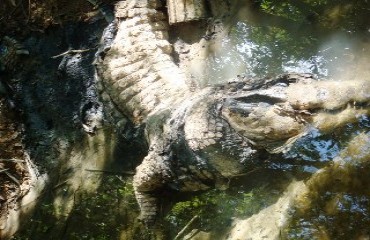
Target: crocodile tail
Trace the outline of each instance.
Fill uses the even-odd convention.
[[[152,194],[138,191],[135,191],[135,195],[141,211],[140,213],[139,220],[140,220],[147,226],[154,226],[158,215],[159,213],[159,205],[158,198]]]

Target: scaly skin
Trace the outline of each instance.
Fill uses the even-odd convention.
[[[109,47],[98,56],[97,69],[107,92],[115,104],[133,123],[145,125],[149,147],[148,154],[137,168],[133,183],[137,200],[141,210],[142,219],[148,224],[154,224],[159,211],[158,207],[161,191],[171,189],[177,191],[196,191],[216,187],[227,187],[227,181],[234,176],[252,170],[247,167],[269,154],[279,153],[286,149],[310,127],[315,127],[324,132],[329,132],[336,128],[349,122],[357,121],[357,116],[368,112],[370,85],[369,81],[351,82],[316,81],[309,75],[288,74],[271,79],[251,80],[239,79],[222,86],[210,87],[194,92],[190,91],[184,75],[175,64],[171,56],[172,48],[168,41],[168,26],[166,16],[160,10],[162,2],[154,0],[132,0],[119,2],[115,10],[117,25],[117,33]],[[360,102],[366,108],[356,108],[356,102]]]
[[[0,46],[0,71],[12,71],[17,63],[19,58],[19,55],[28,55],[29,53],[26,49],[14,39],[11,38],[7,36],[6,36],[1,39]]]
[[[172,52],[172,47],[168,41],[168,25],[166,17],[158,8],[162,7],[160,1],[152,0],[133,0],[131,1],[123,1],[117,4],[115,13],[118,21],[118,30],[109,50],[100,61],[98,65],[99,72],[108,91],[114,102],[119,103],[119,107],[133,122],[140,123],[144,121],[149,115],[161,110],[169,108],[186,94],[188,90],[185,81],[185,76],[174,63],[171,56]]]

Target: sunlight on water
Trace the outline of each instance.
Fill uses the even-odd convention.
[[[267,77],[289,72],[310,73],[321,79],[370,81],[370,31],[356,31],[350,28],[339,28],[327,29],[322,27],[333,23],[327,23],[315,26],[300,25],[296,22],[282,27],[274,23],[274,18],[258,17],[253,10],[242,7],[227,24],[227,34],[223,34],[207,59],[207,67],[205,71],[205,82],[210,85],[224,83],[238,75],[254,78]],[[271,204],[275,199],[267,204],[264,198],[268,192],[279,195],[282,191],[281,185],[285,185],[293,179],[307,179],[321,169],[331,165],[346,147],[349,141],[369,129],[370,124],[367,115],[357,116],[358,121],[340,127],[330,134],[324,134],[314,127],[308,130],[307,134],[298,140],[278,159],[274,159],[262,166],[265,170],[253,172],[253,177],[249,176],[236,181],[249,184],[230,188],[227,193],[206,193],[196,197],[186,203],[178,203],[178,212],[170,212],[172,224],[176,225],[185,219],[176,218],[183,214],[187,214],[189,209],[201,215],[200,229],[217,231],[221,228],[226,228],[229,222],[224,219],[213,221],[217,215],[210,214],[218,211],[228,217],[242,217],[246,218]],[[369,239],[370,235],[368,228],[370,221],[369,164],[354,167],[359,169],[354,171],[349,167],[350,174],[341,176],[333,175],[331,180],[321,183],[327,187],[311,193],[316,198],[309,210],[302,212],[292,210],[293,218],[283,239]],[[252,180],[266,176],[261,182],[265,184],[259,197],[254,191],[260,187]],[[257,207],[253,212],[236,213],[236,209]],[[283,183],[275,184],[274,179],[284,178]],[[274,171],[275,176],[270,179],[269,171]],[[351,21],[350,25],[357,29],[356,23]],[[247,193],[248,201],[244,201]],[[351,162],[352,157],[347,155]]]
[[[209,84],[226,82],[225,80],[235,77],[235,75],[244,75],[248,77],[263,77],[270,76],[287,72],[310,73],[320,78],[329,78],[341,80],[346,79],[362,78],[370,76],[370,68],[367,63],[370,59],[370,33],[358,34],[350,31],[322,32],[318,31],[310,34],[304,34],[302,29],[291,31],[277,27],[252,25],[242,20],[238,20],[231,24],[227,37],[220,39],[221,43],[213,55],[208,57],[207,76]]]

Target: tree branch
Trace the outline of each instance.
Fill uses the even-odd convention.
[[[198,214],[197,216],[196,214],[184,227],[176,236],[174,239],[175,240],[179,239],[188,229],[195,220],[199,218]]]
[[[75,50],[71,49],[65,52],[51,57],[52,58],[54,59],[60,57],[65,56],[63,55],[73,54],[86,52],[92,50],[90,49],[85,49]]]

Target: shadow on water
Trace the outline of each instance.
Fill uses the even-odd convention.
[[[121,114],[112,110],[103,109],[103,123],[96,132],[88,133],[84,131],[85,117],[92,106],[101,106],[94,70],[93,62],[102,31],[107,24],[102,18],[96,17],[87,22],[73,22],[60,26],[48,28],[44,34],[33,33],[23,42],[33,58],[25,59],[23,70],[13,74],[16,89],[20,93],[17,97],[17,103],[24,111],[26,143],[31,156],[39,171],[38,175],[48,174],[43,194],[32,202],[37,210],[28,218],[16,219],[23,226],[12,239],[139,239],[146,234],[150,237],[150,233],[137,223],[138,208],[133,192],[130,176],[146,152],[145,144],[138,135],[141,131],[130,126]],[[52,58],[69,49],[90,49],[80,54],[68,54]]]

